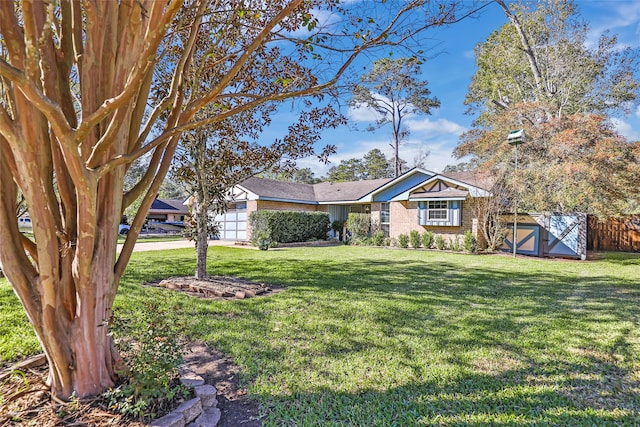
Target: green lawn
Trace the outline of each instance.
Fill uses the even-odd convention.
[[[339,246],[319,248],[286,248],[264,252],[239,248],[214,247],[210,251],[210,274],[233,275],[287,287],[285,291],[268,297],[236,301],[209,301],[191,298],[171,291],[139,287],[140,282],[166,276],[191,274],[195,266],[193,249],[135,254],[117,299],[117,309],[135,313],[144,310],[144,301],[153,298],[184,317],[191,335],[231,355],[240,366],[251,395],[260,401],[266,426],[335,425],[345,426],[478,425],[519,426],[537,425],[640,425],[640,256],[616,255],[598,261],[574,262],[494,256]],[[0,280],[0,362],[37,352],[37,345],[8,285]]]
[[[186,240],[185,237],[179,234],[172,234],[160,235],[156,234],[150,235],[142,234],[138,236],[137,242],[161,242],[182,240]],[[118,243],[124,243],[127,237],[118,235]]]

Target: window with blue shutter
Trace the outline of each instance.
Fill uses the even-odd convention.
[[[419,206],[418,219],[419,225],[430,226],[461,226],[461,202],[456,200],[433,200],[431,201],[423,201],[419,202]]]

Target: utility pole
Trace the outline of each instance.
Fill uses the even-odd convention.
[[[515,146],[515,157],[514,178],[517,173],[518,165],[518,145],[519,145],[525,142],[525,134],[523,129],[515,130],[510,132],[507,137],[507,141],[509,145]],[[517,244],[517,206],[518,202],[517,195],[517,191],[514,186],[514,195],[513,199],[514,207],[513,238],[512,237],[513,252],[513,257],[516,258]]]

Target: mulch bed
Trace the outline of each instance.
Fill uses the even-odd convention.
[[[48,369],[44,356],[40,355],[23,362],[17,371],[12,376],[8,369],[0,374],[0,427],[27,426],[51,427],[55,426],[78,427],[84,426],[141,427],[146,424],[122,417],[120,414],[110,411],[105,400],[100,398],[66,403],[57,401],[53,399],[45,383]],[[241,387],[238,380],[239,369],[231,359],[201,343],[191,343],[185,354],[185,366],[202,377],[206,383],[214,386],[218,391],[218,405],[222,415],[218,427],[232,427],[236,426],[261,427],[258,404],[246,396],[246,390]]]
[[[172,277],[156,282],[145,283],[145,285],[177,290],[196,296],[213,299],[242,299],[268,295],[274,292],[281,290],[281,288],[267,286],[266,284],[253,282],[233,277],[221,276],[211,276],[199,279],[190,276],[188,277]]]
[[[48,369],[44,356],[40,355],[22,362],[0,373],[0,427],[36,425],[40,427],[58,426],[79,427],[84,426],[141,427],[145,424],[125,418],[109,409],[106,400],[101,398],[80,401],[62,402],[53,398],[46,384]],[[218,427],[244,426],[249,427],[261,427],[257,402],[246,397],[246,390],[241,387],[238,376],[239,368],[223,354],[199,342],[189,344],[185,352],[185,366],[205,379],[206,384],[213,385],[218,391],[218,406],[222,414]],[[204,279],[196,279],[192,277],[173,277],[145,285],[177,290],[200,298],[223,299],[242,299],[269,295],[283,289],[236,278],[217,276]]]

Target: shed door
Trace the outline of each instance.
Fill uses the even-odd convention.
[[[223,214],[216,216],[215,220],[219,228],[219,237],[223,240],[246,240],[246,224],[247,218],[246,207],[246,203],[238,203],[234,204],[231,204],[228,210]]]
[[[544,256],[558,256],[581,257],[586,254],[586,216],[583,214],[552,214],[544,218],[547,236],[544,247]]]
[[[539,256],[540,240],[540,225],[524,224],[518,224],[517,229],[516,240],[517,242],[516,253],[526,255]],[[502,248],[503,250],[511,252],[513,251],[513,224],[507,225],[507,230]]]

